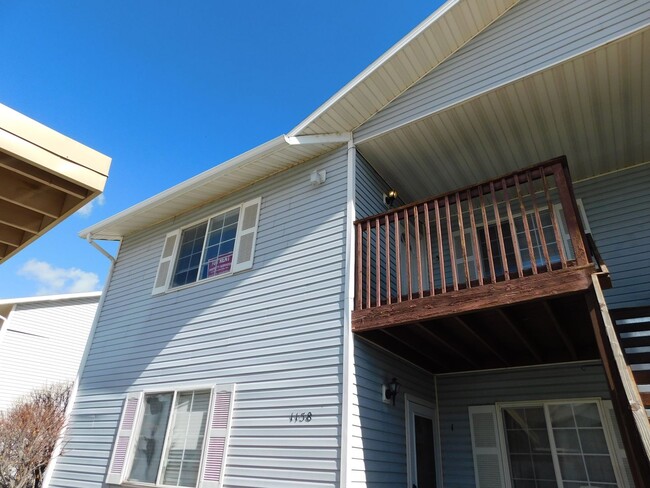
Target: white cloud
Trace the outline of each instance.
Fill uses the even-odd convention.
[[[101,194],[98,196],[76,212],[79,215],[85,218],[89,217],[92,213],[95,207],[95,205],[99,206],[103,206],[105,203],[105,198],[104,194]]]
[[[18,270],[18,274],[30,280],[37,282],[38,286],[37,295],[46,295],[70,293],[77,293],[97,290],[99,285],[99,278],[97,274],[81,270],[77,268],[58,268],[44,261],[40,261],[35,259],[30,259]]]

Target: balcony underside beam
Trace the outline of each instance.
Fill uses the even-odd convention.
[[[595,272],[593,264],[585,266],[569,268],[525,277],[514,280],[495,283],[401,302],[369,309],[357,310],[353,312],[352,328],[354,332],[362,332],[377,329],[436,319],[507,306],[525,302],[561,296],[585,291],[592,286],[591,274]]]

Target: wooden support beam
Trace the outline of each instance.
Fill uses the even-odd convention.
[[[471,328],[463,318],[458,316],[450,317],[455,323],[469,334],[474,340],[480,344],[486,349],[494,356],[505,366],[510,366],[510,362],[507,360],[494,348],[479,334]]]
[[[502,282],[492,283],[469,289],[458,290],[378,307],[353,311],[352,331],[357,332],[424,321],[531,301],[570,294],[587,290],[591,287],[590,275],[595,272],[593,264],[582,267],[573,267],[539,274]]]
[[[381,341],[380,345],[396,353],[403,358],[408,360],[430,371],[449,371],[448,366],[431,356],[423,354],[421,350],[417,348],[415,344],[402,338],[399,334],[388,330],[379,331],[388,338],[388,342]],[[399,350],[394,350],[396,344]]]
[[[0,158],[0,166],[14,172],[28,177],[42,183],[75,196],[83,200],[90,195],[91,191],[81,186],[22,161],[7,155]]]
[[[419,323],[414,326],[414,330],[418,331],[425,336],[427,336],[437,344],[442,346],[456,356],[460,358],[472,367],[479,369],[480,365],[457,347],[453,345],[431,329]]]
[[[539,363],[543,363],[542,357],[535,347],[533,345],[525,336],[521,329],[521,327],[514,323],[503,309],[496,309],[496,312],[510,330],[518,339],[530,353],[535,359]]]
[[[586,294],[596,340],[607,378],[612,402],[631,471],[636,486],[646,486],[646,482],[650,479],[650,424],[641,397],[624,358],[622,350],[601,289],[598,278],[595,274],[592,278],[594,292]]]
[[[5,168],[0,167],[0,181],[2,181],[2,185],[0,185],[0,199],[10,202],[25,208],[53,218],[58,218],[65,210],[66,198],[68,194],[38,181],[27,177],[18,173],[13,172]],[[81,201],[77,196],[75,205]]]
[[[12,227],[28,232],[32,234],[37,234],[55,220],[54,218],[45,216],[42,214],[16,205],[6,201],[0,200],[0,222]]]
[[[25,231],[16,228],[2,223],[0,223],[0,242],[14,247],[18,247],[24,243],[27,238],[31,237],[31,233],[26,235]]]
[[[552,309],[547,301],[543,301],[542,304],[544,308],[548,315],[548,319],[560,337],[565,346],[569,352],[573,360],[577,360],[577,354],[576,350],[569,337],[566,333],[563,328],[559,323]]]

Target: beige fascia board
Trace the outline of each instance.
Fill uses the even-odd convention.
[[[10,153],[16,157],[49,171],[55,171],[63,177],[87,187],[101,191],[104,187],[111,163],[110,158],[21,114],[10,108],[0,104],[0,150]]]

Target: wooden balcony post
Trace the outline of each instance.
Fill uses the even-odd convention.
[[[363,279],[362,264],[362,228],[361,224],[357,223],[355,224],[356,230],[356,284],[355,303],[355,307],[358,311],[362,309],[362,284]]]
[[[575,197],[566,158],[562,157],[561,162],[553,167],[553,172],[567,227],[574,250],[575,259],[578,266],[588,265],[591,262],[587,251],[586,241],[583,226],[579,215],[579,211]]]

